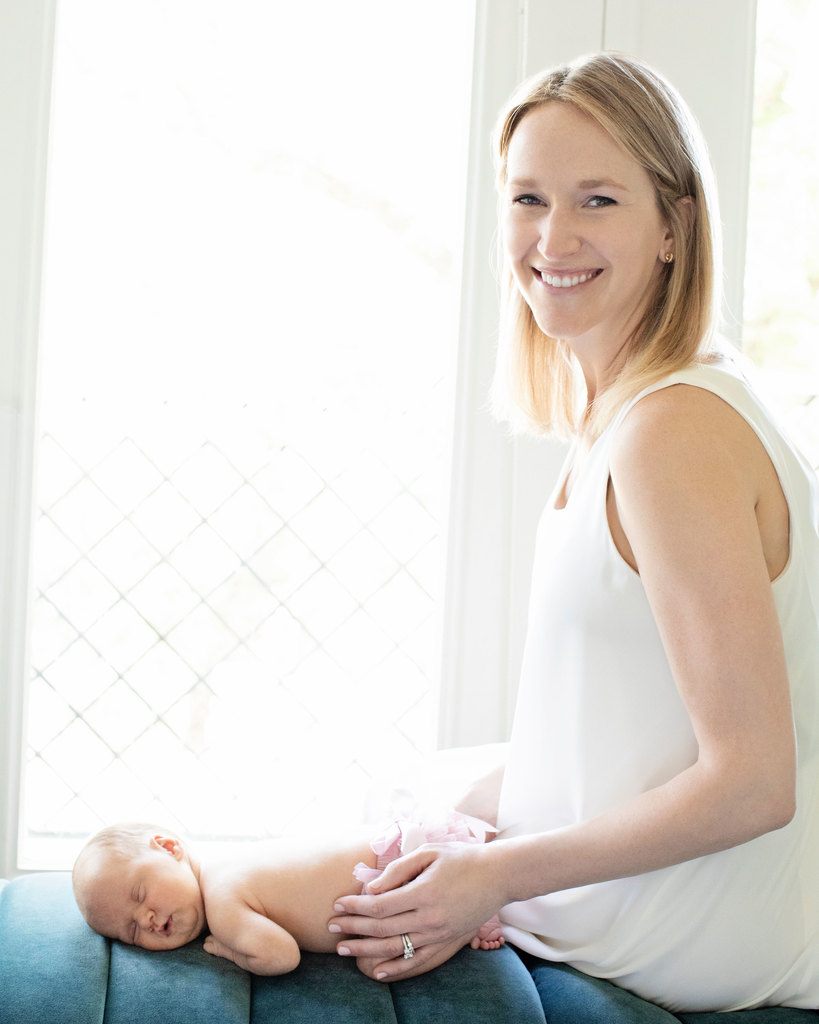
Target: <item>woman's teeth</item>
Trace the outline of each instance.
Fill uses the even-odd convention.
[[[599,274],[600,270],[595,270],[590,272],[578,275],[570,276],[554,276],[541,271],[541,278],[545,283],[554,287],[565,288],[573,287],[591,279]]]

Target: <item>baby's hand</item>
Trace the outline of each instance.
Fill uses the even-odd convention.
[[[256,947],[251,943],[255,936],[245,933],[240,940],[244,949],[261,948],[262,954],[255,954],[242,952],[217,939],[211,934],[205,939],[204,949],[207,953],[230,960],[242,969],[258,975],[277,975],[287,973],[295,969],[300,963],[300,952],[295,940],[288,932],[268,919],[257,915],[247,919],[252,923],[255,917],[264,925],[265,930],[260,937],[255,935]]]
[[[204,942],[204,949],[207,953],[227,959],[231,961],[244,970],[251,971],[252,969],[249,965],[249,958],[243,954],[238,952],[216,939],[213,935],[209,935]]]

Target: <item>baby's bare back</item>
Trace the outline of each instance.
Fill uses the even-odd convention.
[[[339,837],[326,839],[320,837],[282,838],[251,844],[231,860],[217,861],[203,865],[201,881],[207,917],[217,939],[219,910],[236,901],[244,902],[254,910],[265,915],[292,935],[301,949],[314,952],[334,952],[341,936],[327,932],[327,921],[334,916],[333,904],[339,896],[360,893],[362,885],[352,875],[353,868],[360,861],[374,868],[377,858],[369,843],[373,833],[372,826],[349,830]]]

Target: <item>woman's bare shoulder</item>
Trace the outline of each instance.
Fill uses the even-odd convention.
[[[615,434],[612,445],[612,463],[621,465],[633,459],[669,462],[679,471],[702,474],[710,467],[712,473],[722,474],[726,472],[747,486],[749,496],[756,502],[766,481],[769,458],[756,432],[741,413],[717,394],[707,388],[680,382],[663,387],[644,396],[631,407]]]

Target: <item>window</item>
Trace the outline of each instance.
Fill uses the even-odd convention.
[[[765,372],[765,380],[787,418],[792,431],[813,466],[819,467],[819,264],[815,242],[819,234],[819,141],[815,129],[814,99],[819,89],[819,73],[812,44],[819,26],[819,5],[813,0],[757,0],[757,45],[745,287],[744,349]]]
[[[157,819],[199,838],[251,837],[340,822],[358,814],[374,778],[408,766],[433,744],[461,244],[474,3],[425,0],[409,9],[368,0],[290,5],[78,0],[58,7],[42,313],[29,714],[23,797],[21,867],[65,867],[88,832],[117,817]]]

